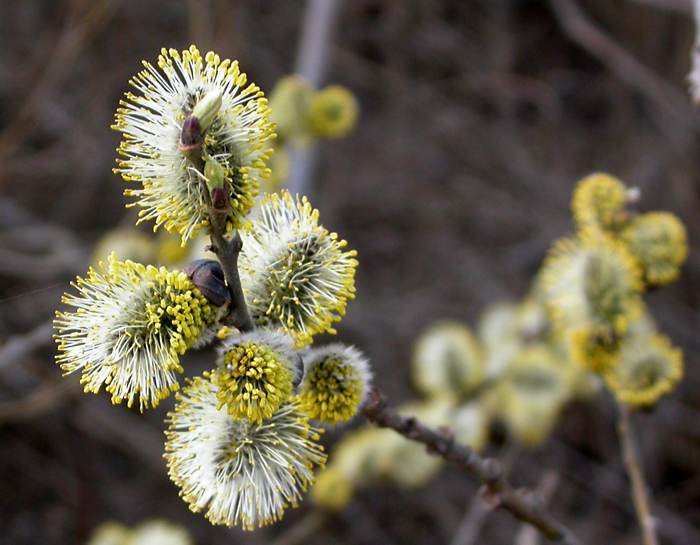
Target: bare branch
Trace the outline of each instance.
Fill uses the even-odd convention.
[[[370,395],[363,414],[369,421],[378,426],[392,429],[407,439],[424,444],[430,453],[434,454],[459,467],[479,480],[484,486],[484,495],[488,505],[495,509],[499,508],[508,511],[519,520],[530,524],[552,542],[568,545],[582,545],[570,530],[559,522],[542,507],[533,501],[531,496],[513,488],[505,477],[501,464],[496,460],[482,457],[467,447],[455,442],[448,433],[429,428],[413,417],[405,417],[387,408],[384,397],[375,389]]]
[[[57,382],[47,383],[35,389],[24,398],[0,403],[0,424],[27,421],[51,412],[70,398],[81,391],[79,384],[73,381],[60,380]]]
[[[620,79],[641,93],[662,110],[674,115],[676,120],[686,129],[696,129],[699,121],[693,116],[688,114],[690,110],[683,107],[688,101],[681,92],[660,78],[618,44],[592,21],[574,0],[549,0],[552,10],[561,26],[570,38],[598,60]]]

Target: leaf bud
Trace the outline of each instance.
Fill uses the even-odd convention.
[[[222,306],[230,301],[230,292],[225,282],[224,274],[220,264],[214,260],[200,259],[193,262],[186,266],[184,271],[207,300],[215,306]]]

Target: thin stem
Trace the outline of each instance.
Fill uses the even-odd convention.
[[[640,462],[640,457],[631,426],[629,408],[623,404],[619,404],[618,431],[621,443],[624,464],[630,480],[632,497],[642,533],[642,540],[644,545],[658,545],[658,539],[656,535],[655,521],[651,512],[650,503],[646,484]]]
[[[387,408],[385,400],[381,393],[374,389],[370,395],[363,414],[369,421],[378,426],[392,429],[407,439],[424,444],[430,453],[434,454],[459,467],[479,480],[484,485],[483,492],[488,505],[494,509],[500,508],[508,511],[519,520],[530,524],[552,542],[568,545],[581,545],[572,532],[553,517],[528,494],[513,488],[506,478],[501,464],[496,460],[480,456],[467,447],[457,443],[448,432],[436,430],[426,426],[413,417],[404,417]]]
[[[238,231],[234,231],[231,237],[227,239],[224,234],[226,228],[221,226],[220,214],[210,210],[210,220],[211,226],[210,230],[211,246],[221,264],[227,285],[231,294],[231,301],[228,315],[223,322],[234,326],[242,332],[254,330],[254,324],[248,310],[241,284],[238,268],[238,257],[243,246]],[[224,216],[223,223],[226,221]]]

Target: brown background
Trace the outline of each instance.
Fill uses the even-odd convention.
[[[584,23],[568,1],[503,0],[461,1],[348,0],[343,5],[330,51],[328,80],[346,85],[357,94],[362,110],[359,126],[350,138],[324,145],[312,199],[326,225],[344,236],[359,252],[358,296],[340,327],[340,338],[357,344],[371,357],[379,384],[395,403],[412,397],[407,365],[413,339],[431,320],[448,317],[473,323],[490,302],[522,297],[551,241],[571,230],[568,203],[575,180],[594,170],[606,170],[643,189],[642,208],[669,209],[686,221],[693,250],[679,282],[648,297],[659,324],[686,352],[687,378],[653,413],[639,416],[636,421],[664,544],[700,544],[699,254],[698,143],[699,118],[685,90],[694,25],[685,1],[580,0]],[[272,528],[246,534],[208,525],[201,516],[190,514],[166,476],[161,457],[163,416],[173,401],[146,415],[111,407],[105,396],[83,396],[76,391],[77,378],[60,379],[45,327],[71,277],[85,269],[93,244],[107,229],[134,219],[123,207],[123,183],[111,171],[118,135],[109,129],[116,103],[142,58],[153,59],[161,46],[183,48],[192,43],[239,60],[251,79],[266,89],[293,68],[303,2],[106,0],[1,0],[0,5],[0,341],[37,345],[0,364],[0,544],[82,544],[93,527],[107,518],[133,524],[149,516],[165,516],[186,525],[199,544],[270,543],[274,536],[284,536],[312,508],[308,500]],[[612,402],[603,394],[593,402],[569,407],[551,441],[540,449],[519,454],[512,472],[516,483],[535,487],[549,466],[559,477],[552,509],[589,544],[637,544],[639,540],[618,454]],[[469,478],[450,468],[423,490],[408,493],[387,485],[357,495],[351,506],[304,541],[308,544],[397,544],[449,543],[477,489]],[[506,513],[487,518],[478,544],[508,545],[519,528]],[[211,354],[191,356],[187,368],[194,373],[207,367]]]

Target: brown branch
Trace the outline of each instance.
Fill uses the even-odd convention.
[[[531,525],[552,542],[568,545],[581,545],[573,533],[532,500],[531,496],[515,489],[506,479],[501,464],[496,460],[482,457],[467,447],[455,442],[450,434],[426,426],[413,417],[405,417],[387,408],[385,400],[381,393],[374,389],[370,395],[363,411],[366,418],[375,425],[392,429],[409,440],[423,443],[431,453],[439,456],[477,478],[484,486],[484,496],[490,506],[495,509],[499,508],[508,511],[518,519]]]
[[[642,533],[642,541],[644,545],[658,545],[658,539],[656,535],[656,525],[651,510],[646,484],[641,467],[640,458],[631,427],[630,420],[630,410],[626,405],[618,404],[619,410],[618,429],[622,450],[624,464],[630,480],[632,497]]]
[[[674,13],[685,14],[692,12],[692,0],[633,0],[635,3],[644,4],[653,8]]]
[[[543,476],[538,488],[537,492],[543,505],[546,505],[550,500],[557,486],[559,479],[557,473],[552,470],[548,470]],[[533,527],[528,525],[522,525],[514,541],[514,545],[539,545],[539,536]]]
[[[223,270],[227,285],[231,295],[231,299],[228,316],[224,319],[224,323],[232,325],[243,332],[254,330],[254,324],[248,310],[241,284],[238,268],[238,258],[242,248],[242,242],[238,232],[234,231],[233,235],[228,239],[225,235],[226,217],[210,207],[210,227],[211,249],[217,256]]]

